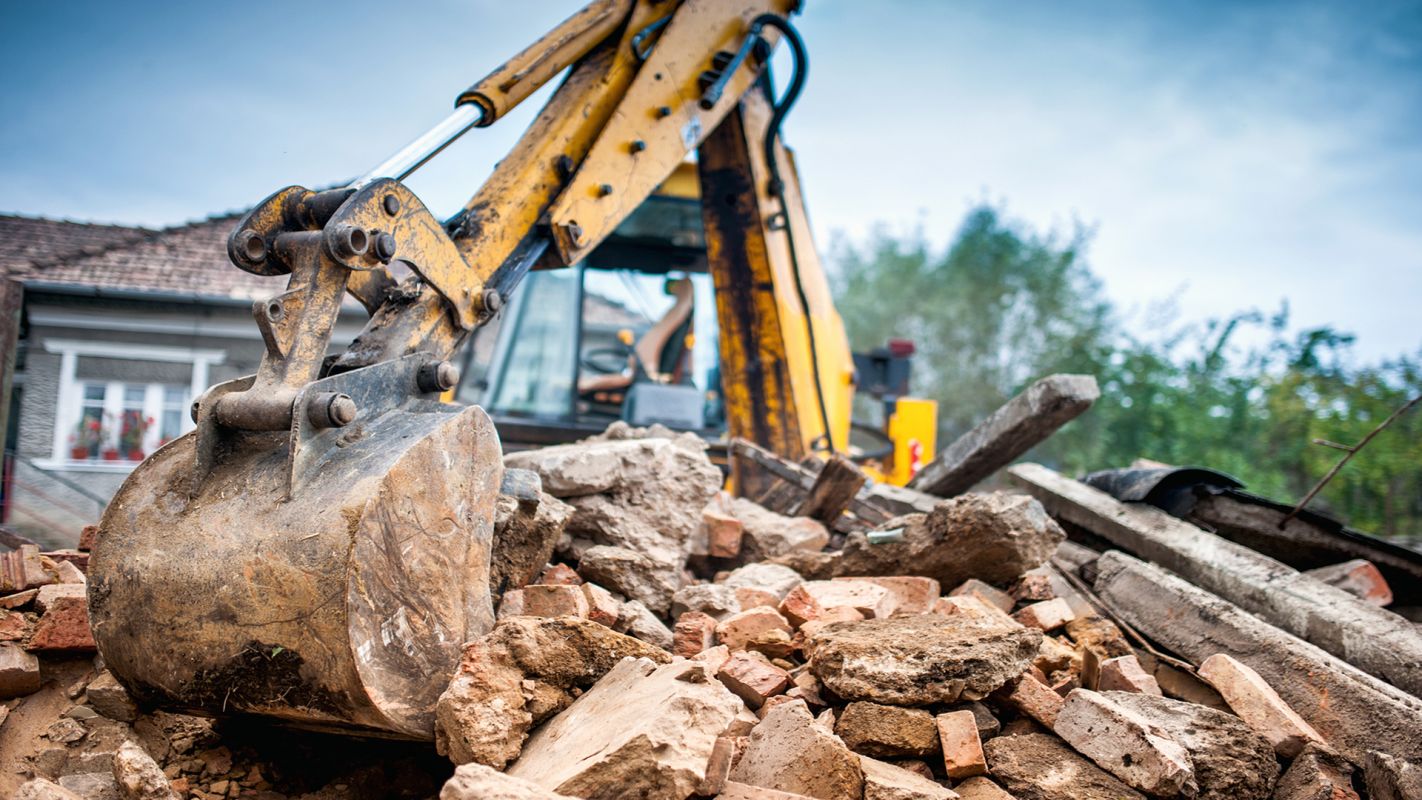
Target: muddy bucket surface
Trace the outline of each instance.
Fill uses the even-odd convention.
[[[159,450],[132,473],[106,509],[90,565],[89,604],[95,639],[109,668],[141,701],[216,714],[259,714],[306,726],[421,738],[433,737],[433,706],[457,666],[462,643],[489,630],[494,618],[487,584],[494,509],[502,474],[501,449],[493,425],[482,409],[429,402],[410,404],[352,425],[289,499],[286,433],[247,433],[194,488],[194,436],[186,435]]]

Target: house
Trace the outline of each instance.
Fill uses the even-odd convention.
[[[92,523],[124,478],[148,452],[193,427],[188,406],[208,385],[255,372],[264,348],[251,314],[252,303],[283,291],[286,278],[256,276],[235,268],[226,257],[226,239],[239,217],[231,215],[159,230],[0,214],[0,419],[5,421],[3,478],[0,482],[0,523],[49,546],[73,545],[83,525]],[[347,343],[362,325],[361,312],[343,313],[333,340]]]

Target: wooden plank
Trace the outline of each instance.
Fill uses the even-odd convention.
[[[1095,378],[1089,375],[1056,374],[1039,379],[945,449],[931,462],[922,468],[908,484],[909,488],[948,498],[962,493],[1052,435],[1063,425],[1087,410],[1100,395]]]
[[[816,480],[816,473],[801,465],[782,458],[744,439],[733,438],[728,449],[732,457],[740,457],[764,472],[788,483],[803,494],[810,492]],[[867,489],[861,488],[847,509],[862,522],[871,525],[886,521],[895,515],[889,511],[879,507],[869,499]],[[842,524],[831,525],[838,531]]]
[[[1236,606],[1161,569],[1114,550],[1099,558],[1094,592],[1116,614],[1156,643],[1197,664],[1215,653],[1228,654],[1257,671],[1289,705],[1350,759],[1358,761],[1371,749],[1409,758],[1422,757],[1422,702],[1314,646],[1263,621]]]
[[[1017,464],[1009,470],[1010,479],[1038,499],[1053,516],[1082,527],[1141,558],[1148,559],[1277,626],[1414,695],[1422,694],[1422,630],[1401,616],[1372,605],[1275,560],[1178,519],[1150,505],[1121,503],[1103,492],[1036,464]]]
[[[797,509],[796,515],[809,517],[828,524],[833,523],[853,502],[857,494],[867,481],[867,477],[857,465],[841,455],[835,454],[823,464],[807,496]]]

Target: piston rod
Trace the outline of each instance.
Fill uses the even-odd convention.
[[[469,130],[480,125],[484,116],[484,110],[476,103],[469,102],[458,105],[450,115],[387,159],[350,184],[348,188],[359,188],[379,178],[392,178],[396,180],[403,180]]]

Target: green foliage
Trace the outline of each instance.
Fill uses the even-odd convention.
[[[1083,257],[1091,234],[1078,226],[1067,238],[1039,234],[985,206],[971,210],[948,250],[936,253],[921,233],[897,237],[880,229],[860,246],[841,242],[834,248],[836,300],[855,349],[867,349],[895,336],[915,340],[914,392],[940,401],[940,445],[946,445],[1038,377],[1058,371],[1095,374],[1104,394],[1095,407],[1027,456],[1072,473],[1129,465],[1137,458],[1211,467],[1237,476],[1252,490],[1287,502],[1301,497],[1344,453],[1312,442],[1317,439],[1352,445],[1422,390],[1422,353],[1378,364],[1352,366],[1351,336],[1329,328],[1306,330],[1289,338],[1287,307],[1268,317],[1254,310],[1192,326],[1154,319],[1149,340],[1130,335]],[[1422,407],[1400,417],[1347,465],[1310,507],[1332,512],[1360,528],[1391,536],[1422,537]]]

